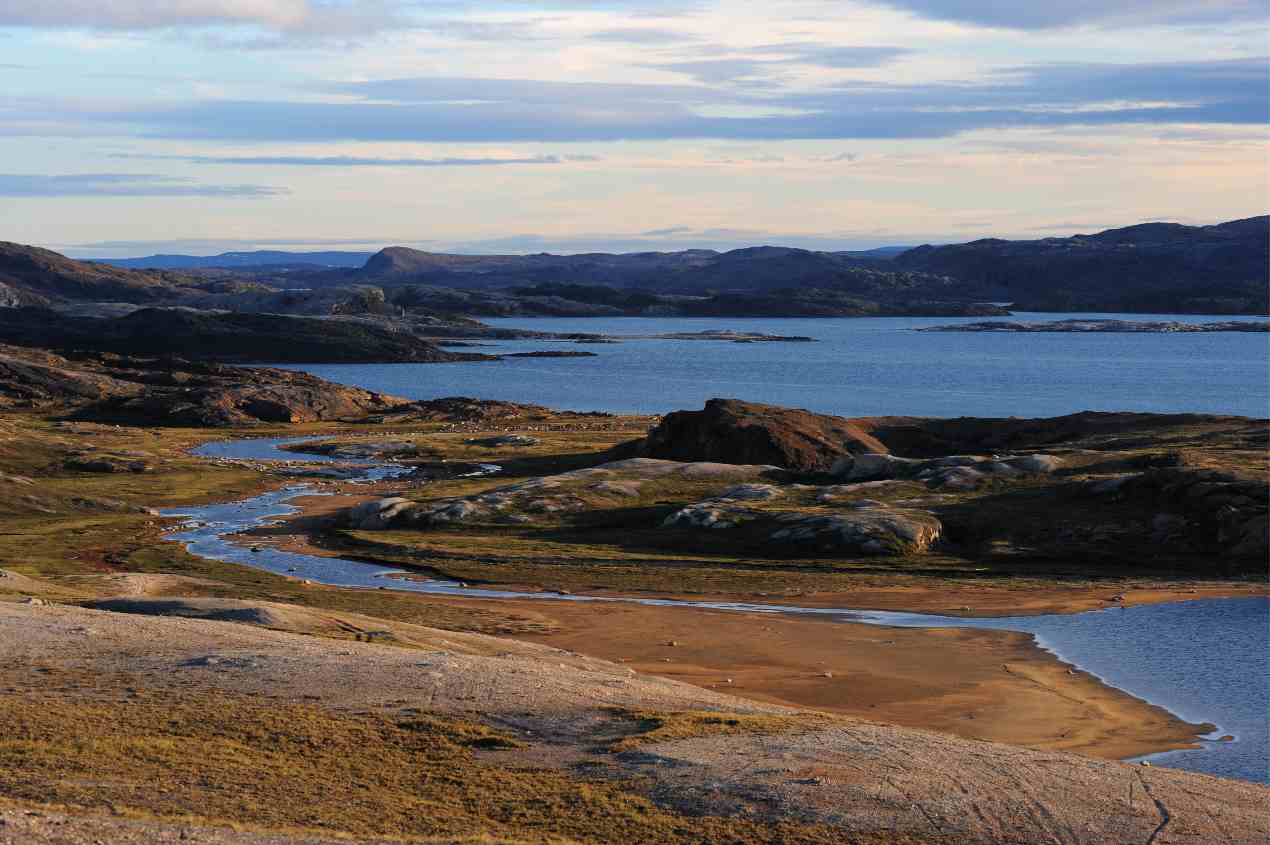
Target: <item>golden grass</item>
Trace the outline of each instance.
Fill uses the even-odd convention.
[[[558,770],[481,762],[476,749],[515,747],[515,740],[474,722],[433,716],[398,722],[379,715],[352,715],[299,704],[260,701],[228,695],[161,698],[140,692],[122,701],[98,701],[34,694],[0,694],[0,797],[136,815],[188,818],[282,830],[305,829],[359,836],[422,837],[503,837],[536,842],[565,839],[588,843],[794,843],[910,841],[883,836],[854,840],[828,828],[791,822],[772,824],[744,817],[686,816],[659,806],[634,791],[635,784],[589,780]],[[705,714],[679,714],[657,730],[683,735]]]

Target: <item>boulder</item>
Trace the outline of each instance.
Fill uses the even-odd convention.
[[[541,441],[531,436],[515,434],[505,435],[482,438],[468,439],[466,443],[486,448],[499,448],[512,446],[521,447],[537,446]]]
[[[724,500],[768,500],[778,497],[782,492],[773,485],[757,484],[741,484],[729,488],[720,493],[718,498]]]
[[[390,497],[362,503],[349,510],[347,517],[350,527],[363,530],[381,530],[390,526],[399,516],[415,507],[415,502],[399,497]]]
[[[878,502],[856,502],[847,514],[815,515],[787,514],[781,520],[785,525],[770,535],[772,541],[813,547],[818,550],[881,556],[903,556],[926,553],[942,534],[942,525],[934,515],[926,511],[892,508]]]
[[[702,411],[681,411],[667,415],[640,445],[639,450],[643,456],[681,461],[712,462],[731,464],[767,464],[799,472],[828,472],[843,456],[867,453],[887,453],[886,447],[863,428],[844,418],[729,399],[710,399]]]

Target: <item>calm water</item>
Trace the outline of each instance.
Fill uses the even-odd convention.
[[[997,416],[1053,416],[1083,410],[1231,413],[1259,417],[1270,415],[1270,335],[1253,333],[1175,334],[1100,334],[918,333],[916,327],[975,321],[967,318],[764,319],[545,318],[489,321],[497,326],[550,331],[636,335],[726,329],[815,337],[816,343],[737,343],[713,341],[632,340],[612,345],[579,345],[538,341],[499,342],[482,352],[576,349],[597,353],[596,358],[532,359],[445,365],[307,365],[296,367],[335,381],[417,399],[462,395],[541,404],[563,409],[653,413],[700,407],[708,397],[732,397],[844,415]],[[1201,322],[1230,318],[1186,316],[1019,314],[1017,320],[1044,320],[1096,316]]]
[[[297,511],[288,501],[313,490],[301,485],[238,502],[174,510],[164,515],[187,517],[192,521],[172,536],[195,554],[333,586],[388,589],[492,599],[527,598],[567,601],[630,601],[643,604],[719,609],[753,613],[801,613],[875,624],[912,627],[973,627],[1024,631],[1033,634],[1039,645],[1110,684],[1167,709],[1190,722],[1217,724],[1215,736],[1234,735],[1235,743],[1205,742],[1203,748],[1152,756],[1156,764],[1270,784],[1270,647],[1270,599],[1208,600],[1106,610],[1081,614],[981,619],[965,619],[917,614],[719,602],[694,602],[636,598],[627,599],[475,589],[451,582],[404,580],[401,570],[337,558],[313,556],[264,548],[257,552],[231,541],[233,535]],[[259,439],[209,443],[196,452],[211,457],[246,459],[331,462],[329,458],[277,451],[278,446],[298,439]],[[367,477],[386,477],[403,470],[399,467],[367,467]]]

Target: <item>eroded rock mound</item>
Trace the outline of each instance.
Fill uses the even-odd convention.
[[[645,456],[682,461],[705,461],[738,464],[768,464],[800,472],[828,472],[843,456],[867,453],[887,453],[887,447],[863,428],[844,418],[730,399],[710,399],[702,411],[682,411],[670,414],[649,435],[640,448]]]
[[[990,456],[956,455],[928,460],[922,460],[877,454],[864,454],[840,459],[832,469],[832,473],[852,482],[910,479],[925,482],[931,489],[972,490],[992,478],[1013,478],[1026,476],[1051,474],[1062,466],[1061,458],[1051,455],[1037,454],[1022,456]]]

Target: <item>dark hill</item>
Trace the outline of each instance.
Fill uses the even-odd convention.
[[[181,288],[189,279],[176,274],[161,272],[145,272],[73,260],[51,250],[0,241],[0,284],[23,294],[29,300],[92,300],[143,303],[180,297],[184,292]]]
[[[210,256],[199,256],[180,254],[160,254],[134,258],[84,259],[95,263],[130,269],[156,269],[179,270],[240,268],[308,267],[313,268],[342,267],[349,268],[361,267],[372,256],[370,252],[327,251],[311,252],[295,252],[272,250],[258,250],[239,252],[228,252]]]
[[[450,353],[411,335],[355,320],[323,319],[263,314],[202,312],[186,309],[143,309],[117,319],[72,317],[41,308],[0,308],[0,342],[20,346],[129,355],[178,357],[203,361],[301,363],[442,362],[487,359],[491,356]]]
[[[1167,223],[1150,223],[1085,235],[1029,241],[982,240],[956,245],[918,247],[894,258],[894,264],[904,269],[956,278],[961,294],[991,301],[1011,301],[1018,310],[1055,311],[1109,311],[1211,313],[1270,313],[1267,282],[1270,259],[1270,217],[1258,217],[1199,227]]]

